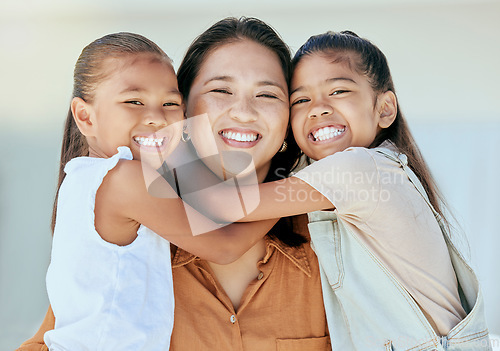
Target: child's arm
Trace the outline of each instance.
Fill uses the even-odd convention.
[[[47,347],[44,343],[44,339],[43,339],[45,332],[54,329],[55,321],[55,317],[50,306],[43,321],[39,329],[33,337],[25,341],[16,351],[48,351]]]
[[[211,218],[222,221],[250,222],[297,215],[319,210],[334,209],[333,204],[324,195],[304,181],[295,177],[291,177],[272,182],[258,184],[254,186],[241,186],[237,188],[230,185],[218,187],[216,191],[204,193],[200,199],[190,204],[198,210]],[[246,214],[241,209],[240,198],[246,199]],[[239,193],[240,197],[233,195]]]
[[[193,156],[194,151],[185,146],[181,145],[176,152],[184,163],[179,164],[170,159],[169,164],[170,172],[166,173],[172,187],[178,187],[184,201],[201,213],[216,221],[235,222],[245,222],[296,215],[314,211],[333,208],[332,203],[318,191],[299,178],[293,177],[273,182],[258,184],[256,176],[252,185],[237,183],[238,177],[231,177],[223,183],[201,160]],[[239,163],[235,158],[244,156],[236,153],[227,155],[225,162]],[[161,196],[159,190],[152,186],[148,191],[154,196]],[[217,158],[212,166],[216,168],[221,159]],[[248,160],[244,158],[243,164],[246,168]]]
[[[290,177],[277,181],[259,184],[259,189],[260,201],[257,207],[237,222],[250,222],[269,219],[271,218],[292,216],[320,210],[335,209],[333,205],[323,194],[301,179],[294,177]]]
[[[392,180],[387,178],[387,174],[380,171],[372,153],[365,148],[355,147],[331,155],[309,165],[300,171],[294,176],[282,180],[250,186],[250,191],[247,186],[229,186],[227,182],[215,191],[204,193],[202,201],[198,201],[196,208],[200,205],[201,210],[208,215],[226,221],[230,220],[240,222],[261,220],[270,218],[290,216],[325,209],[336,209],[342,213],[353,213],[357,216],[367,216],[373,212],[381,196],[381,186],[383,182]],[[244,202],[246,213],[242,213],[238,196],[231,195],[238,192],[241,198],[247,198]]]
[[[157,187],[164,187],[163,194],[175,196],[175,198],[164,198],[154,197],[149,194],[145,184],[143,170],[140,162],[122,160],[104,179],[97,193],[96,199],[95,218],[96,228],[104,240],[121,245],[125,245],[135,240],[138,222],[144,225],[178,246],[204,259],[221,264],[227,264],[237,259],[250,248],[268,232],[277,221],[277,219],[252,223],[237,223],[221,227],[212,221],[196,212],[177,197],[166,181],[155,182]],[[193,234],[205,234],[193,236]]]

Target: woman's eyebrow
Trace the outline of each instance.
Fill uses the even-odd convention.
[[[351,78],[345,77],[336,77],[334,78],[329,78],[325,80],[326,83],[330,83],[338,81],[348,81],[356,84],[358,83]],[[296,92],[299,92],[305,89],[305,87],[304,86],[300,86],[290,92],[290,96],[291,95]]]
[[[228,76],[215,76],[205,81],[204,86],[213,81],[220,81],[231,82],[235,80],[232,77]]]
[[[284,90],[284,87],[280,84],[278,82],[272,81],[260,81],[256,84],[259,86],[274,86],[282,90]]]
[[[274,86],[285,92],[283,85],[282,85],[277,82],[268,80],[263,80],[265,81],[259,81],[256,86]],[[213,81],[215,81],[234,82],[234,78],[230,76],[216,76],[207,80],[204,84],[205,85]]]

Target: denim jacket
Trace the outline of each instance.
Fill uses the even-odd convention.
[[[419,306],[405,288],[387,268],[348,228],[334,211],[317,211],[309,214],[309,227],[313,248],[317,255],[320,265],[323,295],[333,350],[409,350],[413,351],[426,350],[447,350],[451,351],[480,350],[491,350],[484,314],[483,300],[478,281],[474,273],[453,244],[438,214],[431,205],[419,180],[408,166],[406,156],[384,148],[376,149],[390,159],[400,164],[413,184],[431,207],[440,225],[457,278],[460,298],[467,315],[459,324],[452,328],[446,336],[437,335]]]

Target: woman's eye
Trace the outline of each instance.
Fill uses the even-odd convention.
[[[231,94],[228,90],[224,89],[214,89],[210,91],[212,92],[226,94]]]
[[[309,101],[309,99],[308,99],[302,98],[304,99],[300,99],[292,103],[291,106],[298,105],[296,104],[301,104]]]
[[[262,97],[274,99],[278,99],[278,97],[272,94],[264,93],[260,94],[258,94],[257,97]]]
[[[131,100],[129,101],[125,101],[125,103],[130,104],[137,105],[141,105],[143,104],[139,101],[135,100]]]
[[[349,92],[349,90],[337,90],[333,91],[330,95],[338,95]]]

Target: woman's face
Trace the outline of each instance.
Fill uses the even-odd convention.
[[[252,157],[259,182],[263,181],[269,171],[271,160],[280,148],[285,137],[289,118],[288,88],[278,56],[271,50],[255,42],[244,39],[236,42],[225,44],[208,53],[191,87],[186,107],[188,118],[207,113],[210,126],[218,153],[222,154],[228,151],[241,151],[247,153]],[[198,138],[193,132],[192,141],[200,157],[208,156],[204,151],[208,147],[206,138]],[[224,165],[225,171],[231,172],[230,165]]]

